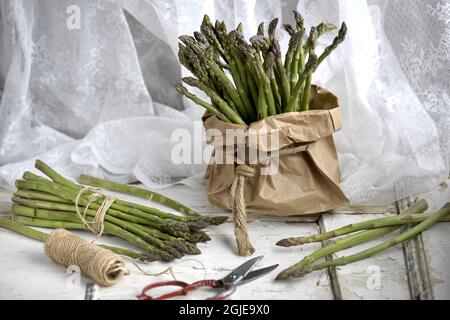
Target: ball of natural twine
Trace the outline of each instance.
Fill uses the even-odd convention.
[[[79,267],[82,273],[88,276],[94,280],[100,285],[105,286],[111,286],[120,280],[124,275],[128,274],[123,258],[109,250],[100,247],[87,241],[68,231],[63,229],[56,229],[50,234],[45,243],[45,252],[47,256],[51,257],[54,261],[67,267],[71,265],[75,265]]]

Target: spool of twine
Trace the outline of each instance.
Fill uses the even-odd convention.
[[[80,267],[81,272],[96,281],[99,285],[106,286],[110,286],[116,283],[125,275],[129,273],[125,266],[125,263],[122,257],[107,249],[102,248],[64,229],[55,229],[48,237],[44,245],[46,255],[51,258],[56,262],[67,267],[73,265]]]

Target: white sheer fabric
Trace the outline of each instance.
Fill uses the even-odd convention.
[[[339,51],[333,55],[326,66],[321,68],[315,78],[317,82],[337,94],[341,100],[344,114],[343,130],[335,136],[342,170],[342,188],[354,202],[386,202],[431,189],[449,175],[449,161],[450,103],[449,98],[450,76],[450,3],[444,0],[414,1],[393,1],[381,0],[359,1],[343,1],[310,0],[299,3],[299,10],[305,13],[306,20],[313,24],[323,20],[346,21],[349,31],[348,37]]]
[[[258,22],[278,16],[285,22],[292,19],[290,10],[297,6],[311,26],[325,20],[335,22],[346,21],[349,29],[347,40],[316,73],[315,82],[331,90],[340,98],[343,111],[343,130],[335,136],[342,170],[342,188],[353,202],[384,203],[432,188],[446,178],[449,172],[450,87],[450,4],[446,0],[409,1],[359,0],[328,1],[324,0],[284,1],[258,0],[208,1],[188,0],[139,0],[119,1],[109,0],[85,1],[63,0],[17,1],[5,0],[0,2],[0,84],[3,88],[0,105],[0,186],[13,189],[14,181],[25,169],[32,170],[34,159],[39,158],[49,163],[64,174],[74,178],[81,172],[107,177],[122,182],[139,180],[149,187],[156,188],[179,182],[196,186],[201,180],[206,164],[176,165],[170,161],[171,149],[178,142],[170,140],[174,129],[197,130],[203,110],[180,98],[170,84],[187,71],[180,69],[176,56],[178,36],[198,29],[204,12],[233,26],[242,21],[247,35],[255,34]],[[72,12],[68,8],[74,5],[80,9],[80,29],[69,29],[66,23]],[[286,45],[286,33],[279,31],[282,43]],[[322,45],[331,39],[323,38]]]

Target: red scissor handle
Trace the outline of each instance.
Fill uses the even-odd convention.
[[[188,292],[192,291],[201,287],[210,287],[215,288],[220,287],[220,282],[213,280],[201,280],[191,284],[181,281],[169,281],[157,282],[149,285],[144,288],[140,295],[136,296],[141,300],[163,300],[178,296],[187,295]],[[160,287],[164,286],[174,286],[181,287],[181,289],[165,294],[155,297],[148,295],[147,292],[151,290]],[[220,299],[220,296],[217,297]]]

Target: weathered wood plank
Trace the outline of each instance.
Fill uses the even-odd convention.
[[[423,233],[421,244],[423,246],[420,251],[425,256],[421,259],[427,262],[428,271],[434,299],[450,299],[450,223],[445,223],[439,223]],[[446,203],[450,201],[450,178],[436,189],[427,193],[418,195],[419,198],[423,198],[427,200],[429,204],[428,212],[433,212],[443,207]]]
[[[335,266],[327,269],[328,273],[328,276],[330,280],[331,290],[333,294],[334,299],[337,300],[341,300],[343,299],[338,276]],[[322,216],[319,221],[319,228],[320,232],[326,232],[325,222],[324,221],[324,217]],[[327,240],[322,242],[322,247],[333,243],[333,240]],[[329,255],[325,258],[327,262],[333,259],[333,255]]]
[[[393,214],[397,212],[395,206],[393,205],[384,206],[358,205],[348,205],[350,206],[339,207],[329,212],[333,214],[339,213],[342,214],[380,214],[391,213]]]
[[[399,246],[388,250],[373,257],[344,266],[336,267],[336,273],[341,295],[343,299],[409,299],[409,292],[402,250]],[[323,223],[326,230],[331,230],[348,224],[381,217],[388,214],[367,214],[363,215],[347,214],[327,214],[323,216]],[[373,246],[392,237],[392,234],[370,242],[336,253],[334,256],[338,257],[350,255]]]
[[[411,299],[418,300],[432,300],[433,296],[431,280],[426,257],[423,245],[422,234],[418,235],[418,236],[403,243],[403,247],[405,258],[406,269],[408,280]],[[411,206],[417,198],[414,197],[397,201],[398,211],[399,215],[410,206]],[[402,229],[407,230],[413,227],[412,226],[406,226]]]

